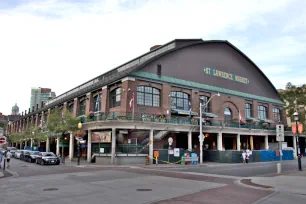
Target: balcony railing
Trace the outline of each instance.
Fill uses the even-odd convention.
[[[110,121],[129,120],[158,123],[173,124],[199,125],[199,120],[196,118],[191,118],[187,116],[185,117],[180,117],[176,116],[166,117],[163,115],[159,115],[143,113],[134,113],[134,118],[132,112],[112,112],[107,114],[100,112],[102,113],[97,113],[91,117],[86,117],[84,116],[80,117],[81,122],[85,123],[89,122],[98,121]],[[203,122],[203,126],[209,126],[237,128],[254,129],[275,130],[275,125],[271,124],[265,124],[258,122],[252,122],[243,124],[239,124],[239,122],[231,121],[226,121],[220,120],[213,119]]]

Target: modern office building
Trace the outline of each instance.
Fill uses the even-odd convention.
[[[46,103],[51,99],[55,98],[56,97],[55,92],[52,92],[51,89],[47,88],[42,88],[38,87],[40,88],[33,88],[32,87],[31,92],[30,109],[32,110],[37,108],[37,104],[39,109],[40,108],[42,107],[42,103]]]
[[[169,138],[173,140],[172,147],[193,150],[199,154],[199,130],[200,103],[204,104],[202,118],[204,141],[204,151],[220,151],[248,149],[256,150],[271,149],[277,149],[275,125],[279,123],[286,125],[286,115],[282,110],[284,104],[281,100],[278,92],[270,81],[253,61],[228,41],[215,40],[211,41],[204,41],[200,39],[182,39],[172,41],[164,45],[151,47],[150,51],[55,98],[51,100],[43,107],[22,117],[12,128],[13,132],[19,126],[25,127],[31,125],[39,126],[40,121],[47,121],[47,115],[55,108],[70,111],[83,122],[83,128],[87,133],[84,139],[88,142],[84,146],[89,161],[95,156],[97,162],[118,164],[127,163],[144,163],[147,154],[152,159],[154,149],[167,149]],[[285,140],[289,146],[296,148],[296,143],[291,131],[285,131]],[[74,137],[70,134],[69,153],[70,158],[74,155],[75,143]],[[55,140],[50,137],[47,141],[47,147]],[[59,142],[55,151],[59,153]]]

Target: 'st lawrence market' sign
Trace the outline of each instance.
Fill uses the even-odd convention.
[[[205,67],[204,69],[204,73],[211,76],[214,76],[226,79],[233,81],[238,82],[245,84],[249,84],[249,79],[244,77],[239,76],[235,74],[222,71],[220,71],[216,69]]]

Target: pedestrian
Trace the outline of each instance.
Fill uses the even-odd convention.
[[[11,167],[10,166],[10,160],[12,156],[11,152],[8,150],[6,154],[7,168]]]
[[[0,168],[1,170],[1,165],[3,157],[2,153],[0,151]]]
[[[247,149],[246,152],[246,160],[245,158],[247,164],[249,161],[249,159],[252,153],[251,151]]]
[[[246,161],[246,153],[243,149],[242,155],[242,159],[244,164]]]

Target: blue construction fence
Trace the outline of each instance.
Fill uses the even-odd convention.
[[[242,151],[229,150],[223,151],[216,151],[212,150],[210,151],[204,151],[203,157],[203,161],[210,162],[231,163],[242,163]],[[253,153],[252,154],[249,159],[249,162],[260,162],[275,161],[279,161],[280,159],[280,155],[278,150],[255,150],[251,152]],[[292,150],[283,150],[282,153],[282,160],[294,160],[294,151]]]

